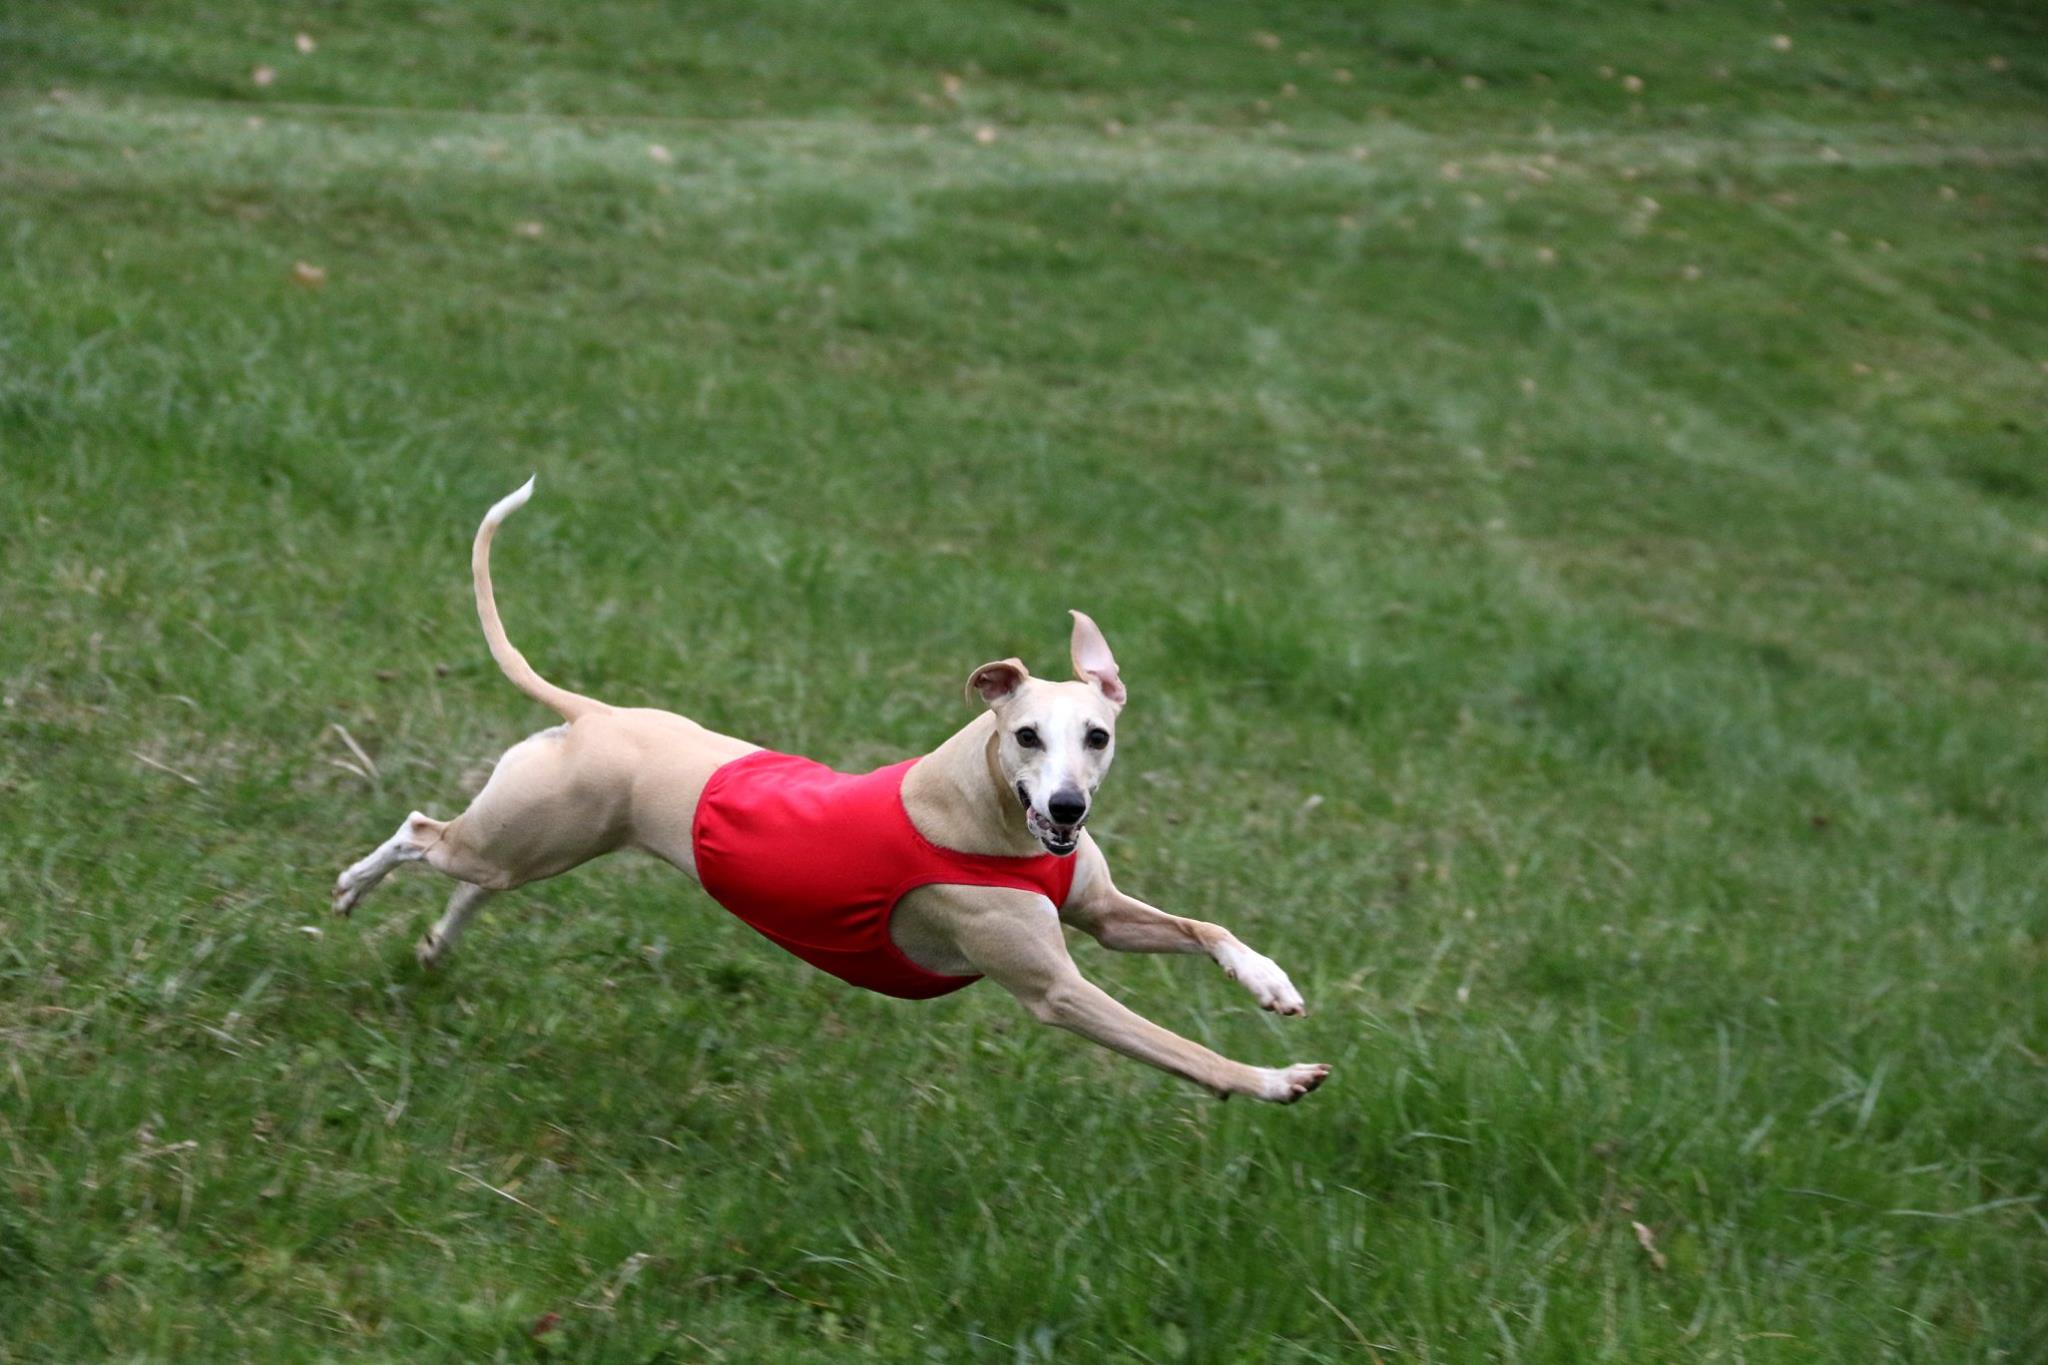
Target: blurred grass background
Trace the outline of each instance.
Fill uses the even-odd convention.
[[[112,1359],[2034,1361],[2048,1346],[2048,1042],[2043,993],[2048,664],[2048,15],[2025,4],[1090,5],[73,4],[0,13],[0,1361]],[[1314,1014],[1273,1022],[1204,963],[1077,952],[1087,973],[1162,1023],[1249,1062],[1333,1061],[1332,1083],[1293,1110],[1226,1105],[1030,1023],[992,988],[916,1007],[855,993],[766,946],[667,870],[621,858],[496,903],[447,974],[422,977],[409,952],[446,886],[404,876],[343,927],[323,918],[331,876],[417,806],[446,816],[506,744],[550,720],[503,683],[477,638],[464,553],[482,508],[536,469],[540,496],[499,542],[498,583],[512,634],[551,678],[853,767],[926,749],[964,719],[960,679],[1005,653],[1058,670],[1069,605],[1104,623],[1134,694],[1096,829],[1129,890],[1232,928],[1290,968]]]

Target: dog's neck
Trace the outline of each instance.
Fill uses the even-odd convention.
[[[957,852],[999,856],[1031,856],[1045,853],[1043,845],[1028,833],[1019,801],[1003,778],[995,754],[997,734],[993,716],[985,712],[915,764],[906,775],[902,789],[902,801],[916,830],[932,843]]]

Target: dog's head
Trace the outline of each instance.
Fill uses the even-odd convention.
[[[1127,696],[1114,659],[1100,630],[1088,616],[1075,610],[1071,646],[1075,682],[1055,682],[1033,678],[1015,657],[982,665],[969,677],[967,694],[988,706],[996,725],[995,760],[1006,789],[1019,801],[1027,830],[1051,853],[1062,856],[1074,853],[1095,794],[1113,759],[1115,722]]]

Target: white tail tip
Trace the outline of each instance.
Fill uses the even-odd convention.
[[[487,513],[484,520],[488,524],[494,526],[500,523],[513,512],[519,509],[530,499],[537,476],[532,476],[514,492],[494,503]]]

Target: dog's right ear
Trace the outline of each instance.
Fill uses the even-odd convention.
[[[986,705],[995,706],[1009,699],[1030,676],[1022,662],[1014,657],[981,665],[970,675],[966,691],[969,701],[978,699]]]

